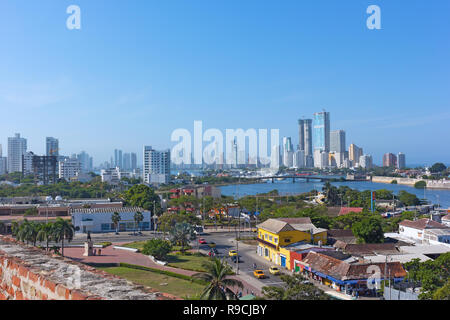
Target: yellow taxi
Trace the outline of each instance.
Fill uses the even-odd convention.
[[[237,256],[237,251],[235,250],[230,250],[229,252],[229,256],[232,257],[233,256]]]
[[[254,272],[253,273],[256,278],[261,279],[265,278],[266,277],[263,271],[261,270],[254,270]]]
[[[280,271],[278,267],[274,266],[273,266],[269,268],[269,272],[274,275],[279,275],[280,273]]]

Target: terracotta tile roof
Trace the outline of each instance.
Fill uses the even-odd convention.
[[[317,271],[332,277],[343,281],[348,280],[357,280],[368,279],[373,273],[373,266],[379,267],[380,272],[380,276],[384,278],[385,267],[385,263],[362,263],[350,264],[345,262],[323,254],[314,252],[310,252],[301,263],[310,267],[313,271]],[[387,276],[390,270],[391,277],[395,277],[397,278],[406,276],[406,272],[400,262],[390,262],[386,264]]]
[[[325,229],[316,228],[311,222],[310,218],[308,217],[306,218],[289,218],[269,219],[258,225],[257,227],[268,231],[274,233],[278,233],[284,231],[290,231],[294,230],[305,231],[313,230],[314,234],[325,231]]]
[[[414,221],[409,220],[405,220],[399,223],[400,226],[403,226],[412,228],[420,230],[429,229],[443,229],[448,228],[447,226],[429,219],[425,218]]]
[[[278,233],[282,231],[286,231],[293,230],[295,229],[287,223],[278,219],[268,219],[262,223],[257,225],[258,228],[266,230],[273,233]]]
[[[339,216],[346,215],[350,213],[358,213],[363,211],[363,208],[357,207],[342,207],[339,213]]]
[[[442,217],[442,220],[449,220],[450,222],[450,214],[445,215],[447,216]]]
[[[343,249],[346,253],[351,254],[363,255],[378,254],[398,254],[398,251],[396,247],[395,243],[381,243],[379,244],[346,244]]]
[[[330,237],[336,238],[349,237],[354,237],[353,233],[351,229],[345,229],[347,230],[341,229],[332,229],[327,231],[327,236]]]

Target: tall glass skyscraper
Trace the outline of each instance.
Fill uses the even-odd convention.
[[[338,131],[331,131],[330,136],[330,151],[340,153],[344,153],[346,150],[346,146],[345,131],[341,130],[336,130]]]
[[[299,125],[299,150],[301,151],[305,151],[305,156],[309,156],[312,155],[312,120],[310,119],[302,119],[298,121]]]
[[[330,152],[330,117],[329,112],[314,113],[313,124],[313,146],[314,150]]]

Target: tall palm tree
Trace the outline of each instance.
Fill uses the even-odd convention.
[[[34,222],[29,222],[26,218],[23,223],[18,227],[17,236],[18,240],[26,242],[28,245],[30,242],[34,245],[36,245],[37,239],[37,235],[39,231],[40,226],[41,225]]]
[[[58,218],[58,219],[54,224],[54,228],[52,233],[53,237],[56,242],[61,242],[61,245],[62,251],[61,253],[64,258],[64,240],[66,240],[69,242],[72,240],[75,232],[75,229],[72,223],[69,222],[60,218]]]
[[[111,219],[116,228],[116,234],[118,234],[119,224],[120,220],[121,222],[121,217],[119,213],[118,212],[114,212],[111,217]]]
[[[46,251],[50,250],[49,249],[49,242],[53,239],[54,233],[54,224],[52,223],[47,223],[42,225],[37,235],[37,240],[41,242],[45,241],[46,243]]]
[[[189,240],[194,240],[196,235],[195,236],[194,228],[188,223],[183,222],[185,223],[176,223],[175,225],[170,231],[171,242],[175,245],[177,245],[181,246],[180,252],[184,252],[186,247],[189,245]]]
[[[134,216],[135,225],[138,226],[134,229],[136,230],[139,226],[139,223],[143,221],[144,219],[144,217],[142,213],[140,212],[136,212]]]
[[[5,233],[6,227],[5,222],[4,224],[1,220],[0,223],[0,234]]]
[[[203,280],[208,282],[208,284],[204,289],[200,296],[200,299],[205,300],[226,300],[230,297],[236,299],[237,299],[236,295],[232,292],[231,287],[237,287],[241,289],[244,287],[241,281],[234,279],[226,278],[232,272],[232,268],[223,260],[215,258],[211,261],[206,262],[202,265],[206,269],[206,273],[198,273],[191,276],[194,278]]]
[[[20,227],[20,225],[18,221],[12,221],[11,223],[11,227],[12,235],[16,237]]]

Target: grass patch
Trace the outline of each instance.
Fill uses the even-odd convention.
[[[170,253],[167,257],[167,261],[169,266],[182,269],[200,272],[207,271],[203,268],[202,264],[207,261],[210,261],[210,258],[208,256],[196,254],[184,254],[186,255]]]
[[[203,291],[204,285],[199,283],[168,275],[164,272],[157,272],[153,271],[149,268],[141,267],[143,268],[134,268],[139,266],[128,267],[123,264],[119,267],[104,267],[99,269],[128,280],[137,284],[143,285],[162,292],[174,295],[181,298],[184,297],[194,297],[199,295]]]
[[[134,242],[122,245],[124,247],[132,248],[140,250],[139,251],[139,252],[143,250],[144,244],[148,241],[137,241],[135,242]]]

